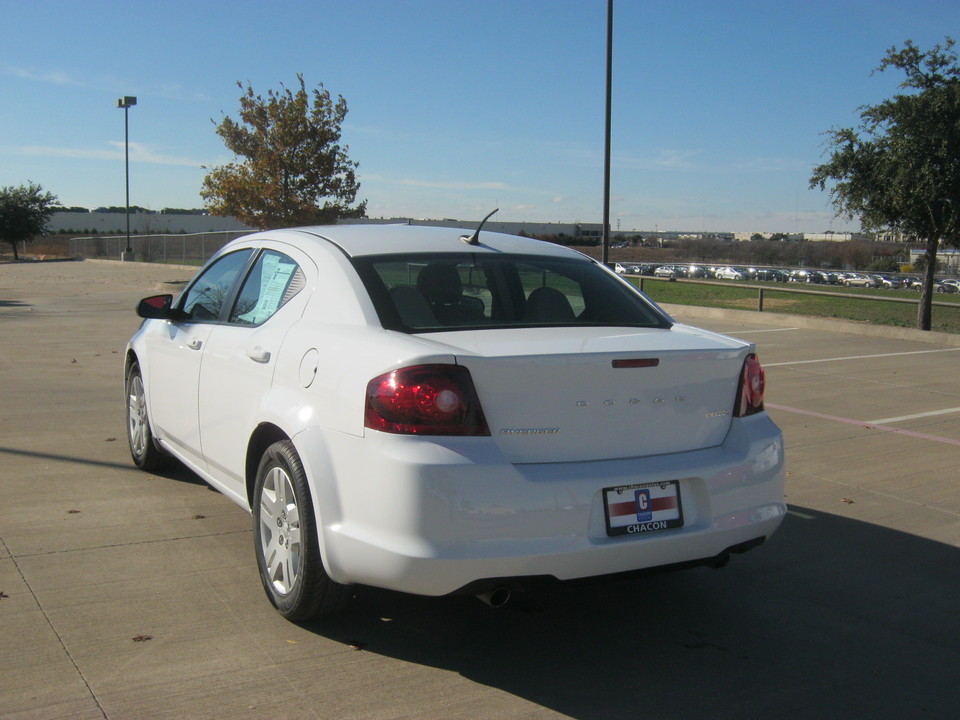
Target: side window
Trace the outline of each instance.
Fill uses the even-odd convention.
[[[229,318],[230,323],[250,325],[259,325],[266,321],[303,288],[305,283],[305,275],[293,259],[279,252],[267,250],[258,259],[244,282]]]
[[[214,321],[218,319],[224,304],[241,271],[245,266],[253,250],[245,249],[224,256],[219,259],[198,277],[187,292],[180,308],[196,321]]]

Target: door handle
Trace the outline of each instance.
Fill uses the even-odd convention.
[[[265,364],[269,362],[271,358],[271,353],[259,346],[247,349],[247,356],[255,362]]]

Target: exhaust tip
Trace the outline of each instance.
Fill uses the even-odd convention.
[[[497,609],[505,607],[510,601],[512,593],[509,588],[501,586],[485,593],[478,594],[476,597],[489,606]]]

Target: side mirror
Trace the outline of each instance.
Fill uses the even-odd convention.
[[[139,317],[146,319],[189,320],[189,315],[178,309],[172,307],[173,299],[173,295],[169,294],[148,297],[141,300],[136,308],[136,312]]]

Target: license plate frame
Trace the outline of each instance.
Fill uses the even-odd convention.
[[[602,494],[607,536],[638,535],[668,530],[684,526],[683,513],[679,480],[670,480],[647,483],[640,483],[604,488]]]

